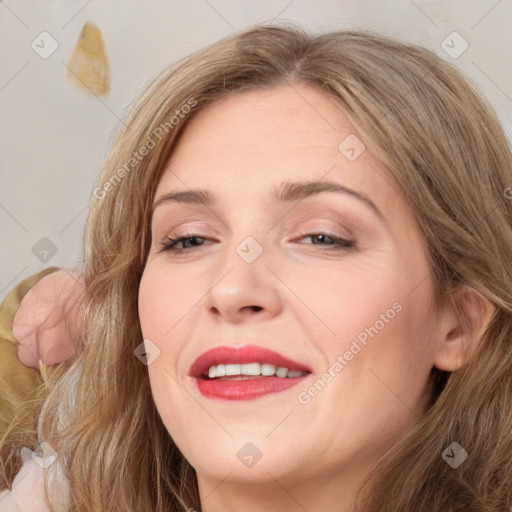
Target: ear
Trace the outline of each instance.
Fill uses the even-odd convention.
[[[442,312],[441,335],[435,356],[434,366],[438,369],[451,372],[460,368],[470,361],[478,349],[479,338],[489,324],[496,310],[496,306],[489,301],[481,293],[467,285],[462,285],[452,293],[451,301]]]

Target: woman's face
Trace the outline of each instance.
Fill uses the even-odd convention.
[[[425,409],[427,385],[441,331],[425,244],[413,214],[387,169],[356,139],[352,125],[332,100],[313,87],[303,85],[237,94],[204,109],[189,125],[168,164],[157,189],[152,224],[152,246],[140,284],[139,307],[142,330],[151,357],[148,369],[155,403],[170,434],[195,469],[202,487],[224,480],[268,481],[272,477],[290,489],[295,483],[319,483],[336,475],[355,482],[385,450],[399,440],[419,419]],[[169,238],[185,237],[164,250]]]

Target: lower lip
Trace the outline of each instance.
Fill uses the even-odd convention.
[[[200,393],[207,398],[213,399],[232,400],[248,400],[257,398],[261,396],[286,390],[291,388],[302,382],[307,376],[293,378],[265,377],[241,380],[223,380],[196,378],[196,380]]]

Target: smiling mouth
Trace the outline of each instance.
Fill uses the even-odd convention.
[[[291,378],[297,378],[310,373],[306,371],[290,370],[285,367],[279,367],[272,364],[252,362],[254,363],[236,364],[220,364],[210,366],[207,373],[201,375],[200,378],[210,379],[214,379],[222,381],[233,380],[239,380],[258,379],[275,376],[282,379]]]
[[[248,400],[283,391],[295,386],[312,374],[311,369],[303,364],[292,360],[274,351],[255,345],[243,346],[219,346],[208,351],[199,356],[190,368],[189,375],[193,380],[199,392],[205,397],[210,399],[231,400]]]
[[[220,400],[237,401],[250,400],[287,390],[295,386],[312,374],[308,371],[290,370],[288,368],[265,363],[245,363],[241,364],[220,364],[210,366],[207,373],[203,373],[195,377],[198,391],[206,398]]]

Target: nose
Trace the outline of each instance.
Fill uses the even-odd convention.
[[[279,289],[279,281],[271,270],[267,266],[269,260],[266,248],[254,262],[245,261],[235,247],[231,245],[224,250],[218,253],[219,259],[214,271],[209,290],[204,299],[204,303],[208,313],[217,319],[221,319],[233,323],[237,323],[253,319],[258,321],[271,319],[282,311],[282,299]]]

